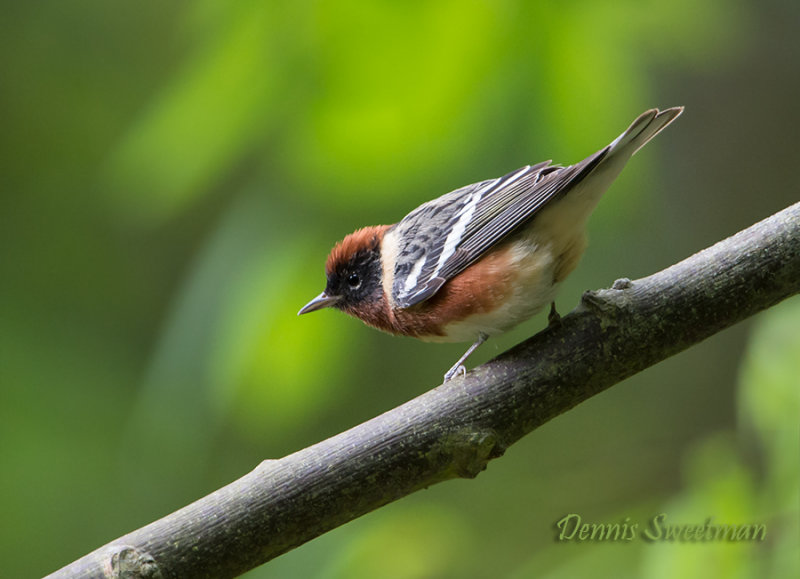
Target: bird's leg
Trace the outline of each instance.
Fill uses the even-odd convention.
[[[551,303],[551,307],[550,311],[548,315],[548,327],[559,326],[561,323],[561,317],[556,310],[555,302],[553,300]]]
[[[476,340],[450,369],[444,376],[444,382],[448,381],[457,375],[462,375],[466,373],[466,370],[463,363],[472,353],[474,350],[487,340],[488,336],[481,332]]]

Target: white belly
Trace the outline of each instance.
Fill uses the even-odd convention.
[[[490,336],[502,333],[525,321],[540,311],[554,300],[560,285],[553,283],[556,261],[550,244],[538,245],[531,239],[526,237],[515,242],[513,252],[513,266],[518,273],[518,279],[514,290],[502,306],[489,313],[474,314],[467,318],[450,324],[445,327],[446,336],[430,336],[421,339],[436,342],[464,342],[476,340],[480,333]]]

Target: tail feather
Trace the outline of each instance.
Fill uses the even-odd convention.
[[[667,108],[662,111],[651,109],[643,113],[631,124],[629,128],[609,145],[609,155],[624,151],[630,155],[634,154],[674,120],[683,112],[683,106]]]
[[[575,198],[581,197],[585,202],[581,209],[583,218],[587,218],[609,186],[618,176],[632,156],[636,152],[682,113],[684,107],[674,107],[663,110],[653,109],[644,112],[618,137],[610,144],[595,154],[567,169],[576,171],[573,185],[569,190],[569,195]]]

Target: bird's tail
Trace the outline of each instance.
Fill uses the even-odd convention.
[[[644,112],[618,137],[611,143],[590,157],[569,168],[576,169],[577,174],[573,177],[575,185],[569,189],[568,197],[572,199],[570,219],[577,223],[582,223],[591,213],[612,182],[616,179],[633,154],[648,142],[683,112],[683,107],[674,107],[663,110],[653,109]]]
[[[683,112],[683,106],[670,108],[660,111],[656,109],[651,109],[643,113],[616,139],[609,146],[608,156],[625,151],[629,156],[634,154],[674,120]]]

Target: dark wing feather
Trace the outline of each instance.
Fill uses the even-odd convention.
[[[482,257],[488,250],[527,223],[546,205],[558,198],[592,171],[608,152],[607,148],[568,168],[552,166],[547,162],[525,167],[499,178],[470,185],[447,194],[414,210],[397,225],[398,255],[392,290],[392,298],[396,307],[407,308],[431,298],[444,284]]]

